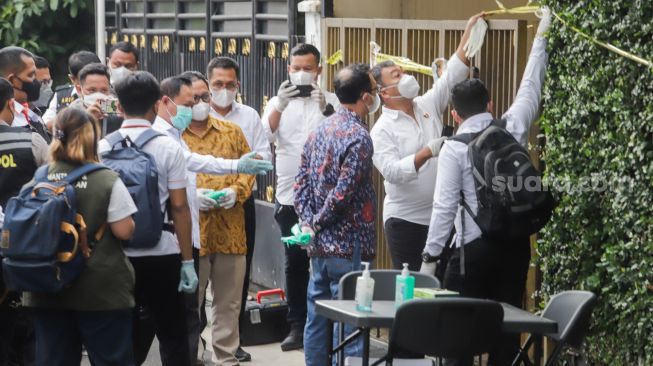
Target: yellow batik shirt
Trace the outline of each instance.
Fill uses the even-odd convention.
[[[233,208],[229,209],[219,208],[200,212],[200,224],[201,256],[213,253],[243,255],[247,253],[243,203],[250,197],[255,177],[251,175],[240,174],[224,175],[201,174],[197,175],[197,188],[203,188],[217,190],[228,188],[233,188],[237,195],[237,201]],[[203,133],[197,134],[187,127],[182,136],[192,152],[204,155],[211,155],[227,159],[237,159],[250,151],[247,141],[240,127],[233,123],[209,117],[207,128]]]

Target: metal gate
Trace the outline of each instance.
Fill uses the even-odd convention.
[[[150,72],[160,79],[189,70],[204,72],[210,59],[217,56],[230,56],[239,63],[241,84],[240,97],[242,102],[261,112],[270,98],[275,95],[278,87],[287,77],[286,66],[290,48],[296,43],[302,41],[304,37],[297,35],[296,16],[296,0],[106,0],[107,50],[119,41],[129,41],[141,51],[141,68]],[[266,187],[274,186],[274,172],[257,179],[259,189],[257,199],[268,199]]]
[[[379,19],[325,18],[322,25],[322,47],[327,57],[339,50],[343,50],[343,63],[326,67],[326,86],[331,90],[334,73],[343,65],[359,62],[370,63],[370,40],[381,46],[383,53],[407,57],[423,65],[430,65],[435,58],[442,57],[449,58],[455,51],[459,43],[466,25],[467,21],[443,21]],[[479,54],[472,61],[472,66],[479,68],[479,76],[487,86],[492,98],[496,115],[500,116],[506,111],[514,99],[526,61],[527,34],[525,21],[509,20],[490,20],[484,46]],[[375,168],[374,175],[374,182],[377,195],[377,249],[376,268],[391,268],[391,259],[385,242],[382,218],[383,202],[385,195],[382,177]],[[429,76],[418,73],[413,73],[424,91],[432,87],[433,79]],[[448,125],[454,125],[449,110],[443,115],[443,122]]]

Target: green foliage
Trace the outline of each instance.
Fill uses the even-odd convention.
[[[554,19],[549,36],[550,62],[544,94],[544,108],[541,122],[547,136],[545,157],[547,178],[564,178],[577,185],[581,179],[598,175],[610,182],[608,191],[556,192],[560,202],[538,245],[539,260],[543,273],[543,294],[547,296],[566,289],[583,289],[595,292],[599,298],[587,344],[587,353],[593,361],[613,365],[653,365],[653,70],[591,44]],[[653,2],[646,0],[603,1],[597,0],[546,0],[547,4],[567,21],[597,38],[650,60],[653,56]]]
[[[0,47],[11,45],[23,47],[49,60],[54,68],[53,73],[61,79],[65,79],[67,58],[69,54],[81,49],[94,50],[94,27],[93,0],[5,0],[0,7]]]

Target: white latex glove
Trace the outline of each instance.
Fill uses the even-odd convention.
[[[295,85],[290,84],[290,81],[286,80],[280,86],[277,93],[276,104],[275,102],[274,108],[281,113],[284,111],[290,101],[290,99],[297,96],[300,92]]]
[[[434,276],[435,275],[436,265],[437,262],[425,263],[427,262],[422,262],[421,268],[420,269],[420,273],[432,275]]]
[[[202,211],[207,211],[211,209],[215,208],[218,203],[218,202],[212,199],[206,195],[212,191],[211,189],[198,188],[196,192],[197,200],[198,200],[199,208]]]
[[[535,14],[540,20],[537,31],[536,37],[543,37],[549,28],[551,24],[551,12],[548,7],[544,6],[537,10]]]
[[[438,137],[440,138],[435,138],[428,142],[427,146],[430,150],[432,155],[432,157],[436,157],[439,155],[441,148],[443,144],[447,139],[447,137]]]
[[[226,209],[230,209],[235,205],[237,196],[235,190],[231,188],[226,188],[219,191],[220,192],[224,192],[225,196],[221,197],[218,202],[219,206],[222,208]]]
[[[310,84],[315,88],[311,91],[311,97],[310,95],[311,100],[318,104],[320,109],[320,112],[324,112],[324,111],[326,107],[326,101],[324,93],[323,93],[318,84],[314,82],[314,83]]]
[[[470,36],[463,48],[464,48],[466,57],[471,58],[475,56],[482,47],[484,42],[485,35],[488,28],[486,21],[482,18],[478,18],[475,24],[473,25]]]

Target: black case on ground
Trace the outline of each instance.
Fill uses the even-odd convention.
[[[257,301],[247,301],[245,311],[244,322],[241,326],[240,330],[241,346],[251,346],[281,342],[287,335],[289,331],[289,326],[286,319],[288,311],[288,305],[285,299],[284,292],[280,289],[275,289],[271,290],[257,292]],[[279,297],[274,299],[270,299],[271,296]]]

